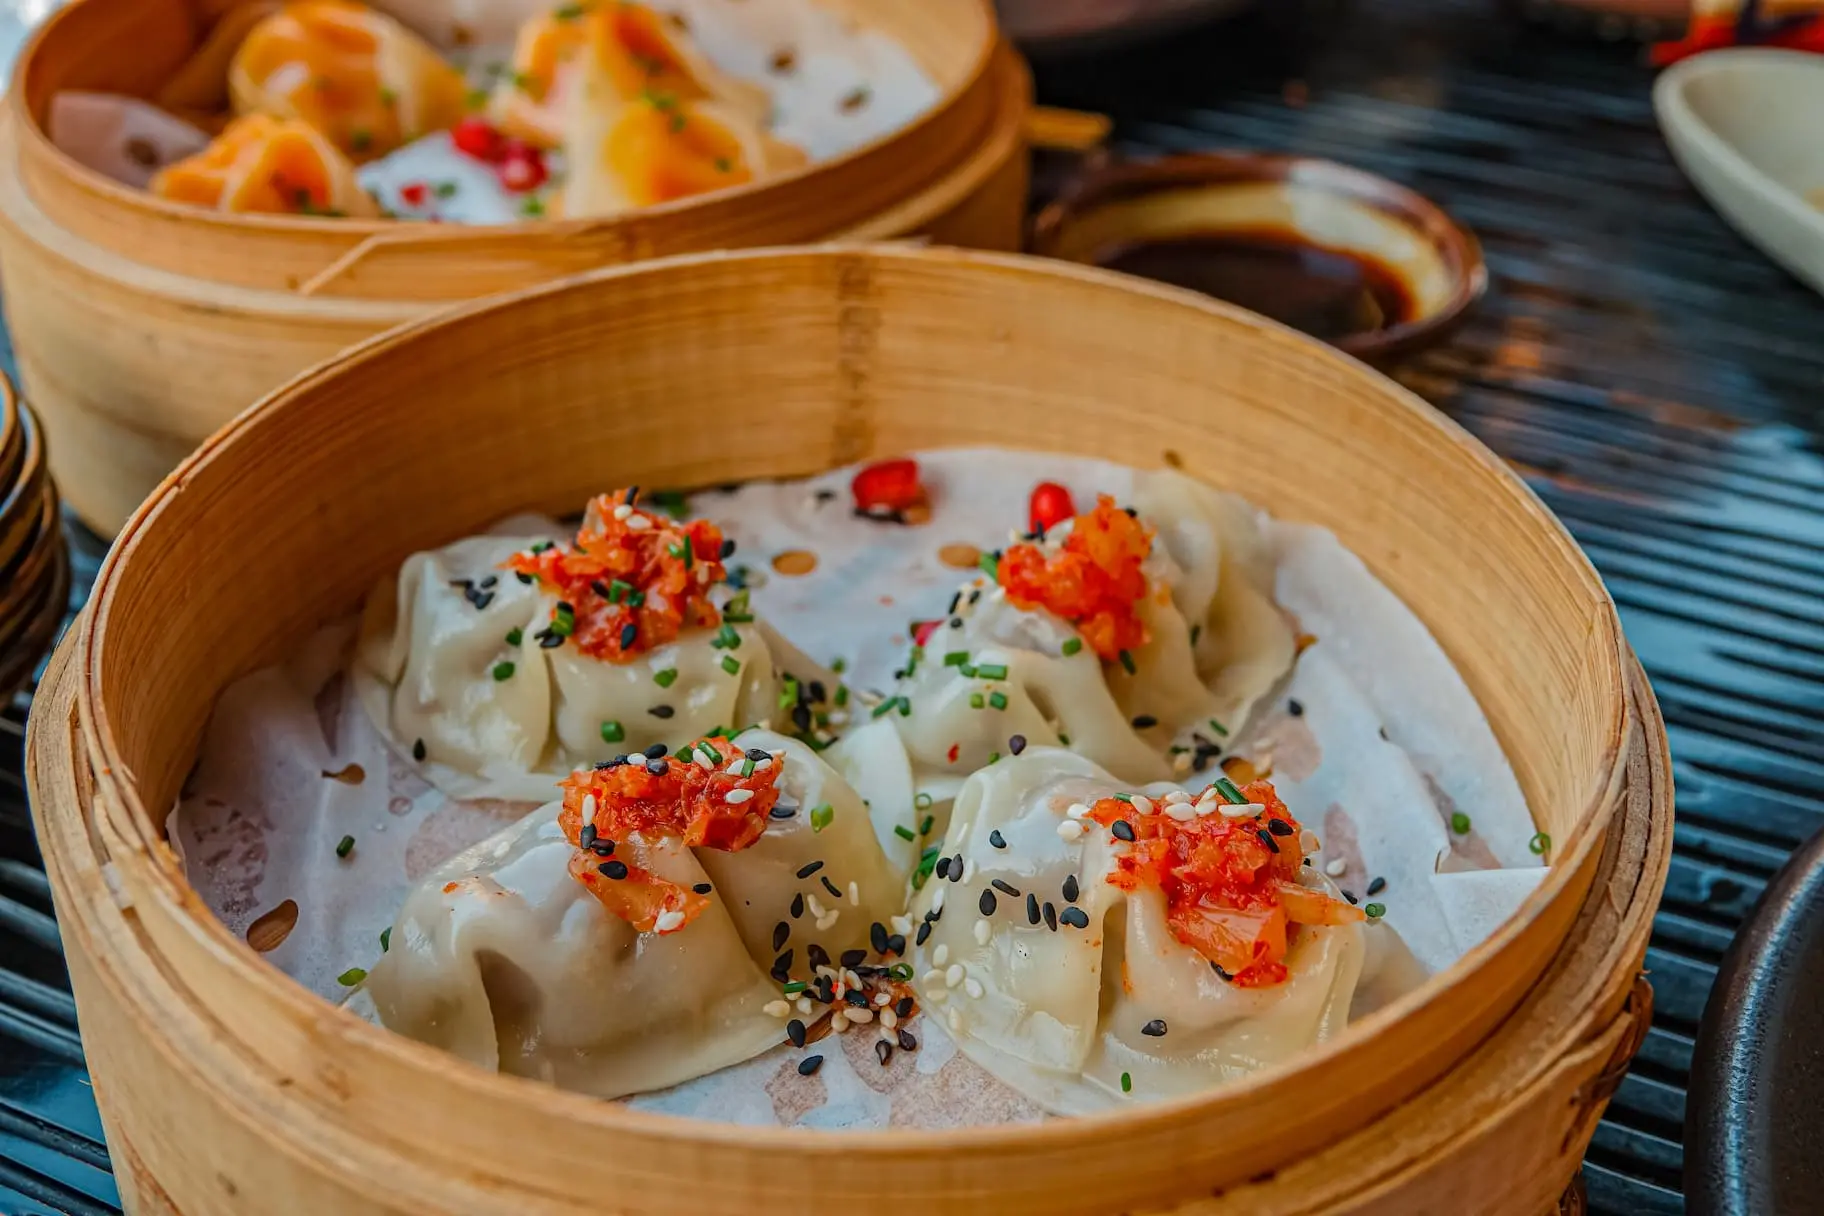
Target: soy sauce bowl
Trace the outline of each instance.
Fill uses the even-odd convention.
[[[1045,256],[1101,266],[1204,292],[1306,331],[1359,358],[1380,361],[1444,337],[1487,288],[1487,272],[1477,240],[1434,203],[1394,182],[1335,162],[1293,156],[1218,152],[1139,162],[1110,162],[1085,170],[1037,219],[1033,251]]]

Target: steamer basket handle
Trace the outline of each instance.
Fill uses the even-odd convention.
[[[294,291],[302,297],[332,296],[445,303],[525,286],[531,281],[555,278],[597,267],[622,264],[662,254],[639,226],[617,217],[540,233],[449,226],[449,231],[429,233],[426,225],[397,223],[395,231],[373,233],[300,283]],[[361,284],[358,272],[374,269],[389,256],[408,246],[417,255],[429,249],[449,255],[437,258],[444,273],[405,285],[389,280],[382,289]],[[528,263],[541,264],[542,273],[528,279]]]
[[[1032,147],[1052,151],[1085,153],[1095,150],[1107,139],[1112,127],[1112,120],[1103,114],[1044,106],[1033,106],[1026,116],[1024,124],[1027,140]]]
[[[1602,1111],[1619,1087],[1651,1027],[1654,996],[1652,985],[1643,972],[1636,974],[1633,987],[1619,1016],[1628,1023],[1610,1058],[1599,1073],[1584,1084],[1577,1092],[1577,1111],[1567,1130],[1559,1152],[1567,1152]]]

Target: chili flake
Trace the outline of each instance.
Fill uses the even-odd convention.
[[[1162,805],[1143,812],[1136,803],[1116,798],[1100,799],[1089,816],[1108,828],[1121,823],[1130,829],[1134,844],[1119,856],[1107,881],[1126,891],[1148,884],[1157,886],[1167,898],[1167,922],[1173,934],[1245,987],[1268,987],[1285,981],[1289,928],[1293,925],[1338,925],[1364,919],[1364,912],[1298,882],[1304,860],[1301,829],[1268,781],[1255,781],[1239,790],[1246,803],[1264,808],[1255,814],[1230,817],[1208,791],[1199,804],[1211,809],[1183,820],[1167,813]]]
[[[1134,610],[1148,588],[1142,565],[1152,549],[1153,531],[1116,505],[1114,499],[1103,494],[1090,512],[1076,517],[1069,534],[1059,547],[1015,544],[1003,551],[993,575],[1018,608],[1044,608],[1076,626],[1083,639],[1105,661],[1113,661],[1148,641],[1148,632]]]
[[[552,546],[516,554],[503,565],[560,600],[552,615],[553,633],[564,634],[584,654],[610,662],[626,662],[638,654],[676,639],[685,629],[716,626],[721,618],[707,596],[711,588],[727,579],[720,557],[725,543],[719,528],[705,520],[679,522],[633,505],[633,492],[624,490],[592,500],[572,547]]]

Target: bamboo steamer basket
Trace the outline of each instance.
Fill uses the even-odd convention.
[[[0,374],[0,705],[27,681],[50,646],[67,610],[70,575],[67,547],[61,524],[57,491],[46,473],[45,446],[40,428],[31,410],[19,399],[8,379]]]
[[[840,6],[900,39],[947,90],[936,108],[904,130],[850,154],[783,177],[610,220],[549,222],[478,228],[396,222],[223,215],[168,203],[102,178],[57,151],[43,131],[49,100],[61,88],[107,88],[143,95],[154,90],[196,45],[204,27],[190,0],[79,0],[50,20],[21,53],[0,135],[0,271],[11,294],[34,304],[10,316],[21,375],[51,434],[55,474],[76,513],[95,530],[111,536],[158,481],[211,432],[285,379],[362,339],[444,305],[597,267],[688,251],[823,239],[876,240],[916,236],[947,244],[1014,251],[1023,240],[1028,165],[1024,126],[1031,104],[1031,78],[1015,53],[997,42],[989,0],[840,0]]]
[[[532,289],[393,331],[290,383],[215,435],[138,511],[120,537],[32,728],[31,777],[102,1111],[135,1212],[515,1213],[797,1212],[808,1190],[839,1204],[893,1197],[981,1213],[1541,1212],[1555,1203],[1644,1025],[1649,989],[1635,984],[1668,858],[1671,807],[1663,728],[1597,576],[1555,520],[1495,457],[1403,389],[1313,341],[1212,300],[1082,267],[955,251],[839,246],[683,257]],[[234,679],[277,658],[316,624],[353,609],[373,580],[411,551],[447,541],[518,509],[562,510],[615,483],[687,487],[810,473],[848,461],[920,447],[988,443],[1087,453],[1144,467],[1168,463],[1247,494],[1280,517],[1326,524],[1426,621],[1481,702],[1553,847],[1551,871],[1514,917],[1440,977],[1291,1063],[1205,1094],[1087,1118],[949,1132],[813,1133],[660,1117],[484,1072],[368,1024],[304,991],[215,921],[186,882],[162,832],[216,696]],[[714,403],[715,426],[676,425],[696,402]]]

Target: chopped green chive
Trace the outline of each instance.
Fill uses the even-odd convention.
[[[1122,666],[1130,675],[1135,674],[1137,670],[1135,662],[1130,651],[1123,649],[1119,651],[1118,657]]]
[[[998,580],[998,554],[984,550],[978,558],[978,567],[992,579]]]
[[[548,541],[542,541],[534,544],[530,547],[529,553],[533,555],[538,555],[548,550],[555,548],[555,543]]]
[[[964,678],[975,678],[977,671],[976,667],[967,663],[959,665],[958,671]]]
[[[345,835],[337,844],[335,850],[336,855],[340,858],[347,858],[355,847],[355,838],[351,835]]]
[[[913,969],[910,964],[902,962],[894,964],[888,968],[888,973],[891,978],[902,982],[909,981],[913,974]]]
[[[398,99],[398,94],[396,90],[386,87],[382,87],[379,91],[379,99],[383,105],[391,106],[397,103]]]
[[[1002,757],[998,751],[990,754],[986,762],[987,764],[991,765],[997,762]]]
[[[505,641],[510,646],[517,647],[521,645],[523,640],[523,629],[516,627],[505,634]]]
[[[493,666],[491,674],[496,681],[503,681],[509,678],[514,674],[515,666],[512,661],[500,661]]]
[[[846,660],[841,657],[837,657],[832,662],[829,669],[836,674],[841,674],[845,672],[847,668]]]
[[[895,834],[901,838],[908,841],[912,841],[916,839],[916,835],[911,829],[901,825],[896,825],[894,829]]]
[[[679,673],[676,668],[665,668],[653,674],[653,681],[662,688],[670,688],[675,682]]]
[[[556,19],[562,21],[571,21],[581,16],[585,12],[584,5],[577,3],[567,3],[555,9],[553,14]]]
[[[1458,811],[1452,813],[1450,819],[1451,830],[1458,835],[1466,835],[1470,833],[1472,825],[1470,817],[1464,812]]]
[[[1132,1090],[1132,1081],[1131,1074],[1124,1071],[1121,1075],[1121,1088],[1123,1093],[1130,1093]]]
[[[912,710],[911,704],[907,696],[902,695],[897,698],[899,714],[903,717],[909,717]]]
[[[727,649],[737,649],[741,644],[742,639],[736,630],[724,621],[711,643],[713,647]]]
[[[731,656],[724,655],[721,660],[721,666],[725,672],[731,675],[738,674],[741,669],[741,663]]]
[[[1364,911],[1368,918],[1372,920],[1379,919],[1385,915],[1386,911],[1384,904],[1377,902],[1371,902],[1365,906]]]
[[[740,771],[740,776],[745,779],[752,776],[755,769],[756,762],[751,758],[744,758],[742,767]]]
[[[994,665],[980,665],[976,668],[976,672],[979,677],[986,680],[1004,680],[1008,674],[1008,668],[1004,665],[996,664]]]
[[[729,599],[723,608],[724,620],[735,623],[750,623],[754,620],[751,609],[749,593],[746,589],[742,589]]]
[[[807,983],[803,981],[791,981],[784,986],[783,991],[784,995],[789,996],[794,996],[805,991],[808,987]]]
[[[1002,693],[997,691],[990,694],[988,698],[989,703],[995,710],[1005,710],[1008,705],[1008,698]]]
[[[781,709],[791,709],[798,703],[799,693],[799,686],[796,679],[788,675],[784,678],[777,696],[777,707]]]
[[[1070,745],[1070,739],[1068,735],[1060,732],[1059,736],[1060,744],[1067,747]]]
[[[1073,637],[1066,640],[1062,645],[1061,650],[1063,655],[1067,656],[1071,656],[1080,652],[1083,644],[1080,638]]]
[[[1132,802],[1132,795],[1125,793],[1117,793],[1112,796],[1115,800],[1131,804]]]
[[[985,704],[985,699],[982,693],[977,692],[970,694],[969,701],[971,708],[978,709],[984,708]]]
[[[915,806],[919,809],[927,809],[932,806],[934,801],[931,795],[927,793],[921,792],[915,795]]]
[[[357,967],[352,967],[340,974],[337,978],[338,983],[345,987],[352,987],[361,983],[367,976],[367,970]]]
[[[466,95],[466,102],[469,109],[480,109],[486,106],[490,99],[489,90],[477,88],[469,91]]]
[[[1529,850],[1536,855],[1544,855],[1551,847],[1551,838],[1548,833],[1538,832],[1529,840]]]
[[[945,666],[960,666],[966,663],[968,659],[968,651],[953,651],[945,654],[943,661]]]
[[[714,165],[718,172],[727,173],[732,172],[733,164],[730,158],[726,157],[717,157],[714,161]]]
[[[530,218],[542,217],[545,213],[545,206],[542,200],[536,196],[525,199],[520,208],[520,214]]]
[[[624,726],[618,720],[609,720],[602,722],[600,730],[601,736],[604,742],[612,744],[623,741],[625,737]]]
[[[834,696],[834,705],[839,708],[846,706],[849,695],[846,685],[839,685]]]
[[[928,836],[931,832],[934,826],[934,816],[928,815],[924,817],[919,826],[919,834],[922,836]]]
[[[383,953],[390,951],[390,937],[391,927],[389,926],[380,933],[379,939]]]
[[[440,199],[448,199],[454,196],[458,191],[458,183],[454,181],[440,181],[433,188],[433,193]]]
[[[608,585],[609,593],[608,598],[611,603],[620,603],[625,601],[634,590],[633,586],[627,582],[618,578],[610,581]]]
[[[809,817],[814,832],[820,832],[832,822],[834,813],[833,806],[828,803],[822,803],[812,809]]]
[[[1218,735],[1226,737],[1229,733],[1228,729],[1216,719],[1212,718],[1207,720],[1207,722],[1212,731]]]
[[[365,129],[356,129],[350,133],[349,142],[351,151],[358,153],[364,152],[371,148],[373,141],[373,136],[371,132]]]
[[[1249,801],[1240,791],[1230,779],[1225,776],[1216,779],[1212,784],[1229,803],[1237,805],[1245,804]]]

